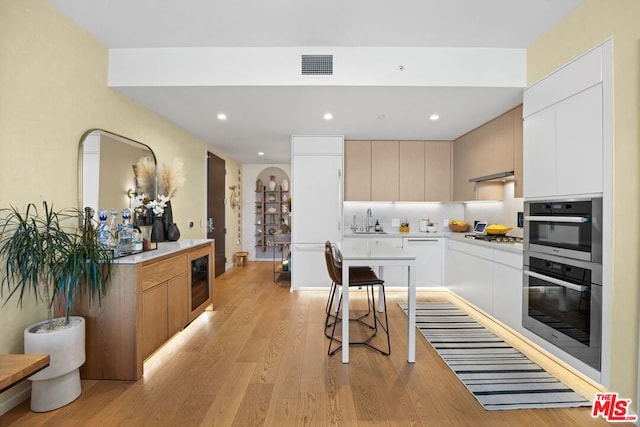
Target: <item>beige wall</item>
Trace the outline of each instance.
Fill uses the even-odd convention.
[[[637,219],[640,213],[640,163],[640,2],[636,0],[587,0],[575,12],[528,48],[528,82],[532,83],[589,49],[611,37],[613,42],[614,66],[614,208],[612,302],[613,306],[610,389],[619,392],[626,398],[632,398],[635,406],[638,353],[638,345],[640,262],[640,224]]]
[[[183,158],[187,182],[173,200],[174,216],[184,237],[205,237],[205,155],[207,147],[203,142],[107,87],[108,49],[55,10],[46,0],[2,0],[0,7],[0,208],[14,203],[20,207],[28,202],[51,201],[58,207],[77,206],[77,161],[79,140],[85,131],[91,128],[105,129],[145,143],[153,149],[159,162],[169,162],[175,157]],[[46,317],[44,307],[36,307],[31,299],[27,299],[21,311],[13,300],[0,309],[0,353],[18,353],[23,351],[22,332],[25,326]],[[228,258],[233,253],[237,236],[237,230],[228,235]],[[215,152],[227,161],[227,169],[237,171],[238,163],[221,152]],[[185,225],[189,218],[197,225],[191,230]],[[237,172],[227,179],[232,183],[237,182]],[[7,396],[0,396],[0,402]]]

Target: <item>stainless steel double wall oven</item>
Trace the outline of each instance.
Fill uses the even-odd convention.
[[[524,293],[523,326],[599,371],[601,362],[602,310],[602,198],[590,198],[525,202],[524,221]]]

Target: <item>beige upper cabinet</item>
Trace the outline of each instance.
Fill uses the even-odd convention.
[[[422,141],[399,141],[399,200],[404,201],[424,201],[425,193],[425,143]]]
[[[424,143],[424,160],[425,168],[424,201],[439,201],[446,202],[451,201],[451,147],[452,143],[448,141],[430,141]]]
[[[514,144],[513,142],[514,150],[514,172],[515,178],[514,197],[524,198],[523,191],[523,113],[523,106],[521,105],[513,109],[513,124]]]
[[[468,180],[477,173],[474,163],[477,163],[474,158],[476,152],[473,133],[468,133],[455,140],[452,145],[453,165],[453,177],[452,181],[453,189],[453,201],[462,201],[475,200],[476,196],[474,183]]]
[[[349,201],[371,201],[371,141],[345,141],[344,168],[345,174],[344,191],[345,193],[344,200]]]
[[[514,170],[513,125],[513,109],[480,127],[478,130],[481,134],[478,139],[478,145],[481,149],[479,165],[479,176],[490,175],[496,173]]]
[[[399,141],[371,141],[371,201],[399,201]]]
[[[457,139],[453,143],[453,199],[457,201],[480,200],[502,200],[502,192],[498,190],[502,184],[484,183],[476,184],[468,180],[502,172],[514,171],[517,180],[516,187],[522,193],[522,110],[520,106],[501,115]],[[516,189],[516,197],[520,197]],[[520,118],[518,123],[516,116]]]

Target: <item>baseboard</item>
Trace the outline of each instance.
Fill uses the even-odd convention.
[[[593,399],[596,392],[607,392],[605,387],[547,351],[516,331],[452,292],[448,291],[448,300],[464,311],[488,329],[497,335],[560,380],[588,399]]]
[[[19,384],[9,391],[6,391],[5,394],[14,394],[5,400],[0,403],[0,416],[1,416],[8,412],[29,398],[31,393],[31,384],[29,381],[25,381],[23,384]]]

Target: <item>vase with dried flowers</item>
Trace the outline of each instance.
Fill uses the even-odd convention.
[[[171,201],[174,197],[179,189],[183,187],[186,180],[184,173],[184,165],[182,159],[176,158],[168,165],[163,163],[159,169],[158,180],[158,193],[166,195],[166,202],[163,214],[163,222],[165,233],[171,235],[170,240],[177,240],[180,235],[178,228],[173,219],[173,214]],[[168,233],[171,228],[172,232]]]

